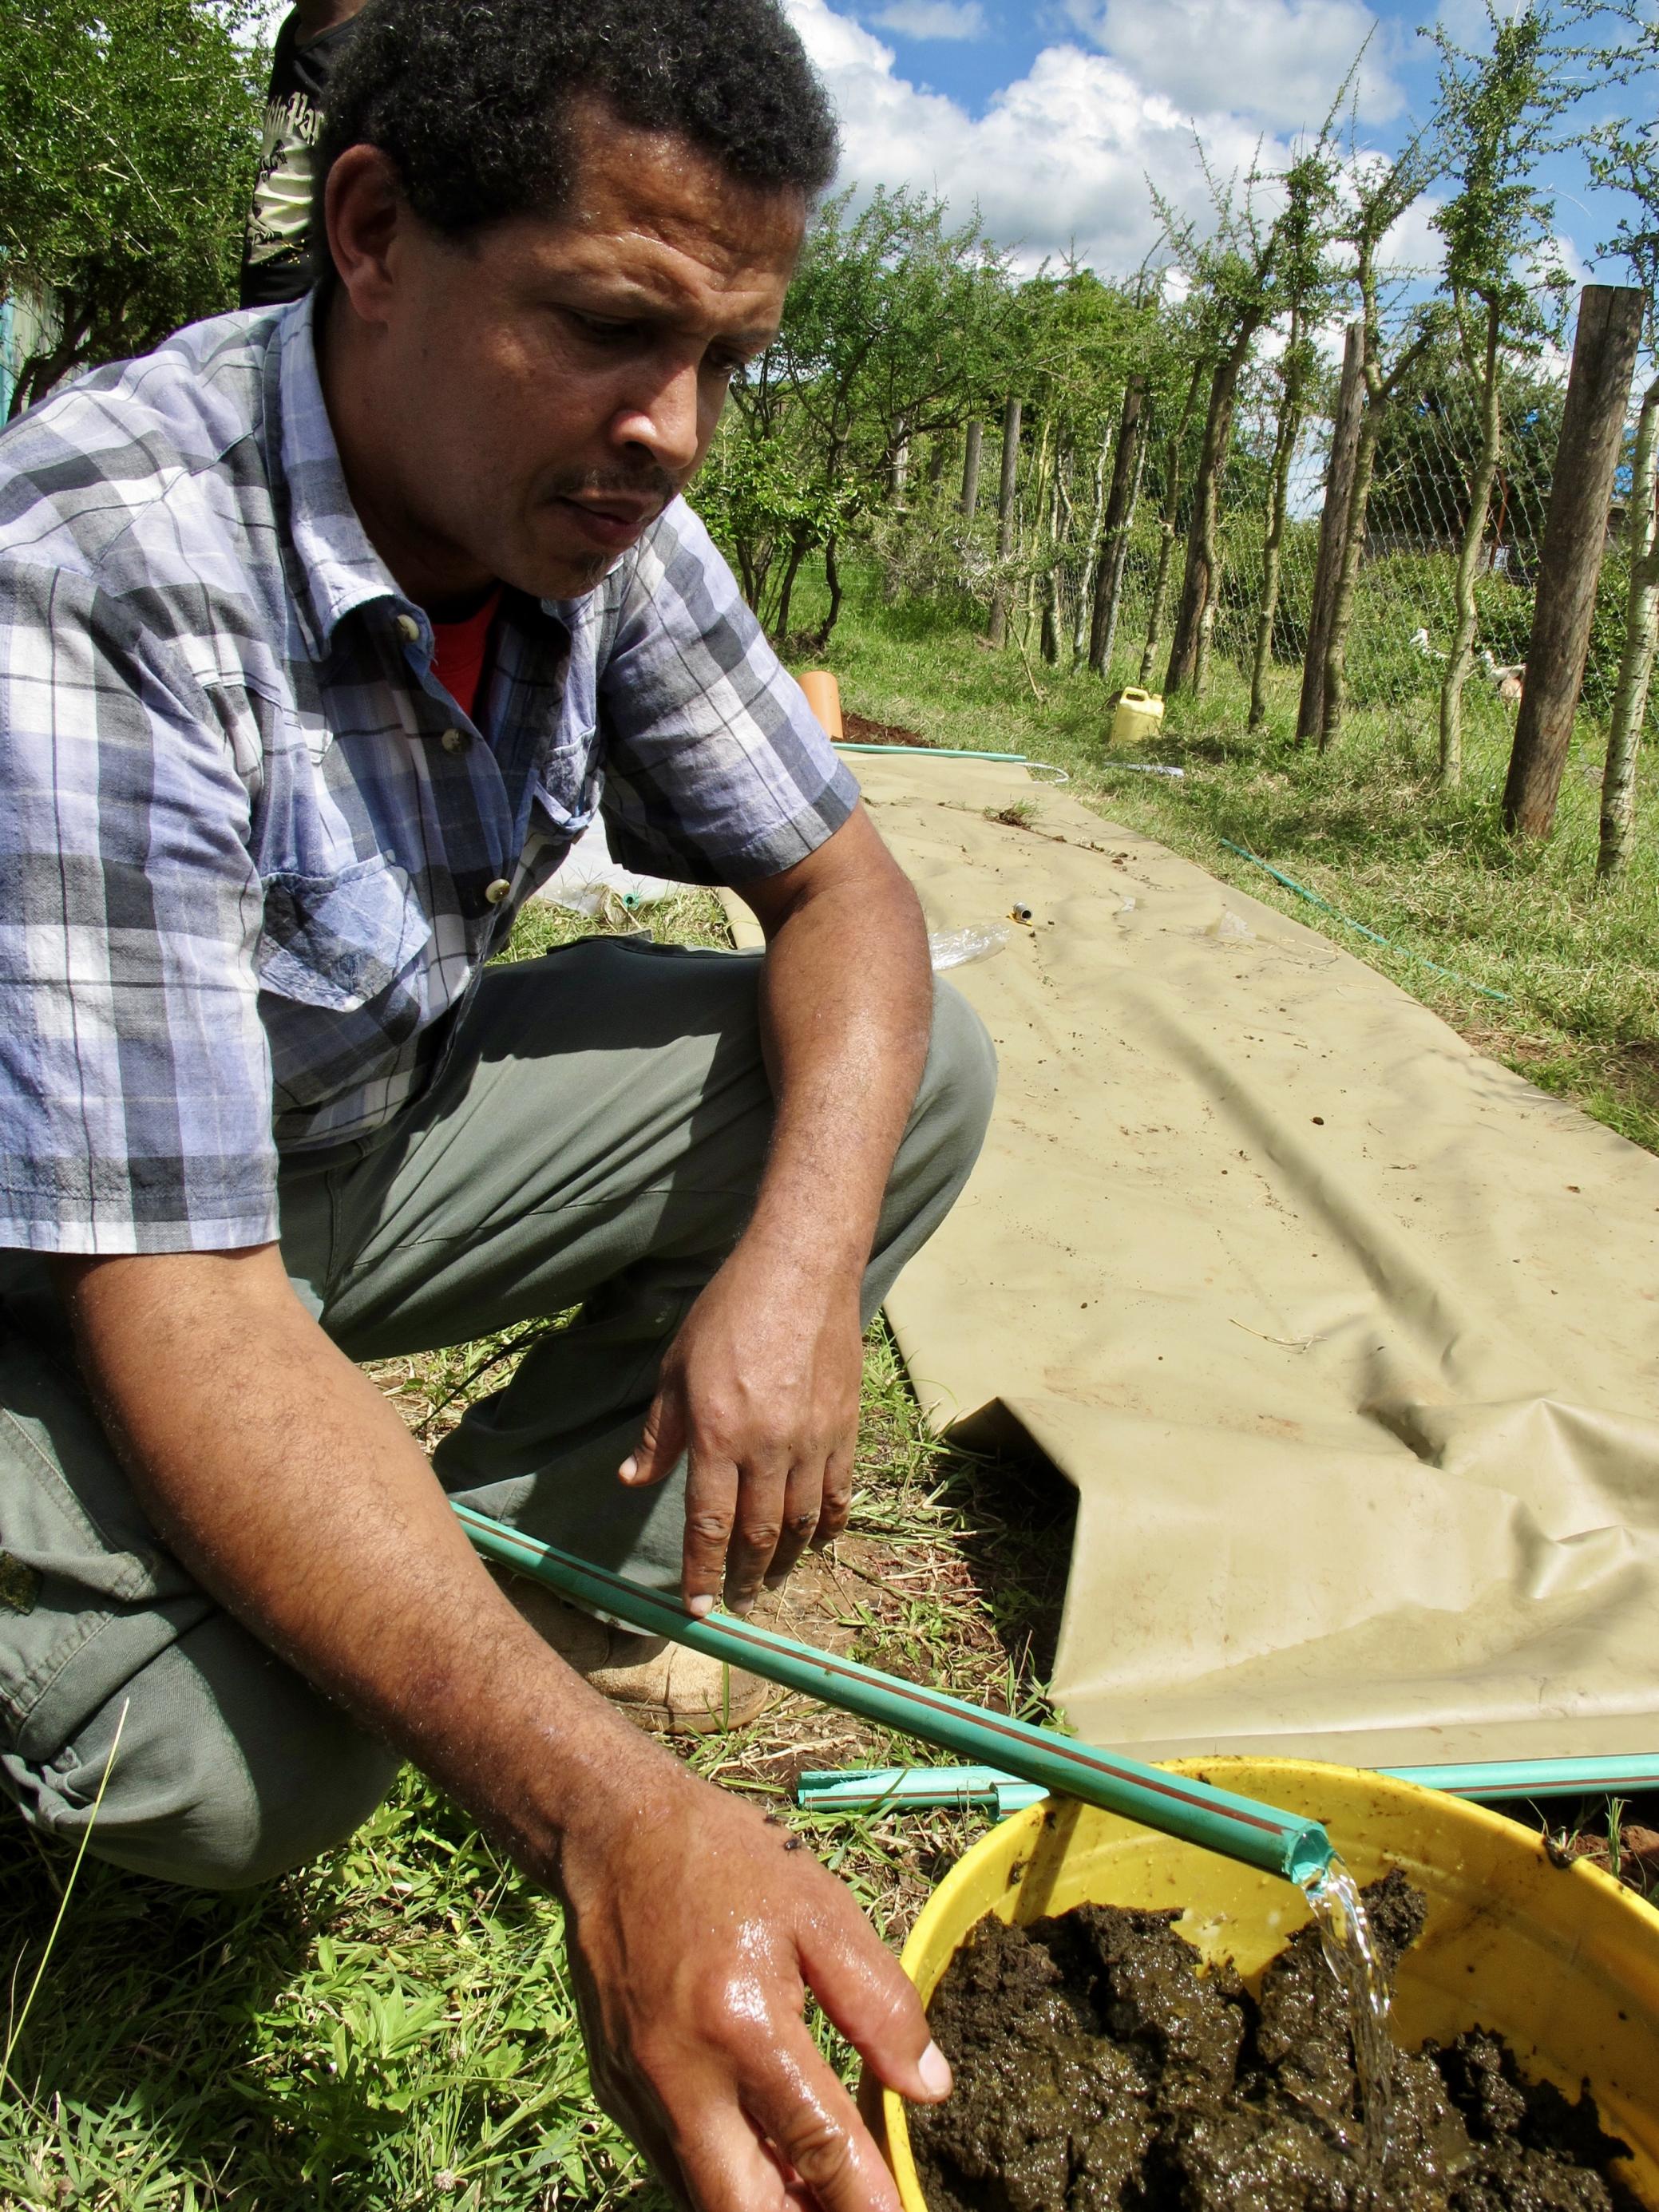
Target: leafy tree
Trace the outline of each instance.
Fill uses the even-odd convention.
[[[1642,396],[1632,460],[1626,528],[1629,570],[1623,641],[1613,702],[1601,811],[1598,878],[1615,879],[1627,866],[1633,836],[1635,762],[1646,714],[1659,627],[1659,376],[1655,374]],[[1654,118],[1654,78],[1659,75],[1659,16],[1641,7],[1641,0],[1622,0],[1618,11],[1633,35],[1614,55],[1614,73],[1644,94],[1648,120],[1611,119],[1590,135],[1589,151],[1595,180],[1626,194],[1626,212],[1601,252],[1620,253],[1647,295],[1646,349],[1650,369],[1659,356],[1659,118]]]
[[[1276,291],[1288,321],[1285,346],[1279,365],[1280,389],[1267,486],[1249,718],[1252,731],[1264,722],[1280,583],[1282,550],[1288,518],[1290,472],[1304,423],[1308,388],[1318,368],[1317,332],[1334,307],[1341,286],[1330,257],[1338,220],[1338,174],[1332,151],[1324,137],[1294,159],[1284,178],[1285,204],[1278,226],[1279,239]]]
[[[1091,594],[1085,580],[1079,597],[1078,656],[1084,651],[1083,615],[1087,609],[1087,654],[1090,666],[1104,678],[1109,674],[1125,586],[1131,540],[1151,441],[1160,422],[1176,409],[1188,381],[1186,363],[1176,343],[1176,326],[1144,269],[1136,286],[1133,318],[1121,373],[1122,396],[1113,434],[1111,488],[1103,503],[1097,494],[1091,538],[1095,573]],[[1103,444],[1097,485],[1103,486],[1107,447]]]
[[[1462,776],[1462,696],[1473,664],[1478,615],[1475,594],[1492,493],[1504,452],[1502,387],[1505,350],[1524,349],[1560,330],[1569,282],[1554,253],[1553,201],[1534,181],[1539,162],[1569,143],[1563,119],[1585,88],[1552,0],[1534,0],[1509,15],[1492,0],[1484,0],[1489,41],[1481,52],[1462,49],[1442,25],[1428,33],[1441,57],[1437,120],[1455,191],[1434,217],[1445,246],[1444,276],[1463,363],[1479,398],[1480,428],[1457,566],[1454,635],[1441,694],[1438,773],[1443,782],[1454,785]]]
[[[1277,312],[1276,274],[1284,234],[1280,222],[1264,226],[1255,206],[1254,191],[1263,180],[1253,172],[1241,197],[1212,173],[1205,162],[1214,212],[1214,227],[1207,236],[1154,192],[1167,240],[1178,265],[1188,275],[1199,303],[1201,351],[1209,370],[1209,393],[1195,480],[1182,588],[1164,685],[1166,694],[1203,692],[1211,641],[1218,607],[1220,509],[1238,382],[1259,333]]]
[[[714,534],[731,550],[744,597],[765,628],[781,637],[787,633],[794,586],[806,553],[824,548],[858,511],[863,494],[855,483],[827,483],[799,434],[799,421],[786,419],[761,435],[729,416],[697,480],[696,504]]]
[[[878,501],[906,495],[909,453],[917,441],[959,429],[998,386],[1008,291],[1004,264],[975,220],[951,229],[944,202],[923,194],[880,191],[854,216],[847,195],[827,204],[809,236],[777,341],[733,395],[742,438],[773,448],[765,463],[739,461],[728,441],[702,494],[722,528],[756,611],[781,633],[787,627],[792,586],[806,552],[822,547],[832,591],[829,617],[814,643],[822,647],[841,603],[836,547],[845,531]]]
[[[21,367],[12,408],[28,405],[70,371],[148,349],[182,324],[234,305],[241,228],[258,149],[262,66],[238,40],[239,0],[0,0],[0,295],[21,282],[53,297],[58,332]]]
[[[1167,606],[1174,553],[1179,533],[1183,468],[1205,376],[1206,362],[1203,351],[1196,351],[1191,361],[1182,395],[1175,404],[1167,417],[1159,465],[1159,507],[1158,550],[1149,598],[1146,630],[1138,679],[1143,687],[1152,681]]]
[[[1127,287],[1104,283],[1091,271],[1069,266],[1059,272],[1043,271],[1018,288],[1016,327],[1036,450],[1029,505],[1030,530],[1023,568],[1031,615],[1038,617],[1043,659],[1057,664],[1066,641],[1074,655],[1085,648],[1095,567],[1104,517],[1105,475],[1133,364],[1145,355],[1148,313],[1146,301]]]
[[[1403,336],[1391,347],[1385,331],[1382,253],[1388,234],[1430,186],[1438,171],[1438,155],[1419,133],[1390,161],[1356,167],[1343,239],[1352,252],[1360,305],[1361,363],[1365,394],[1326,642],[1319,744],[1323,751],[1339,732],[1346,703],[1346,659],[1377,451],[1395,400],[1422,356],[1433,345],[1441,323],[1433,305],[1408,319]]]

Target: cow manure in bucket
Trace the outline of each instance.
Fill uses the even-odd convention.
[[[928,2007],[933,2033],[956,2070],[957,2090],[943,2106],[911,2108],[908,2124],[919,2174],[931,2212],[1644,2212],[1611,2167],[1626,2147],[1602,2131],[1594,2100],[1525,2079],[1503,2038],[1480,2028],[1413,2055],[1391,2049],[1388,2149],[1380,2177],[1363,2172],[1363,2130],[1346,2003],[1311,1925],[1294,1936],[1251,1994],[1229,1964],[1207,1965],[1173,1928],[1177,1914],[1087,1905],[1020,1928],[987,1917],[955,1954]],[[1374,1937],[1389,1978],[1424,1925],[1425,1901],[1396,1871],[1362,1893]]]

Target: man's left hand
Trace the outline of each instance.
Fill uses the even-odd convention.
[[[699,1297],[666,1355],[639,1448],[620,1470],[623,1480],[641,1486],[665,1479],[684,1451],[688,1458],[683,1592],[693,1613],[708,1613],[720,1592],[733,1612],[747,1613],[764,1584],[781,1582],[809,1544],[827,1544],[848,1520],[858,1419],[862,1351],[856,1273],[841,1267],[830,1280],[739,1245]]]

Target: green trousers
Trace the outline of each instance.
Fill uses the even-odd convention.
[[[333,1340],[354,1359],[418,1352],[580,1308],[577,1320],[533,1346],[506,1387],[473,1407],[434,1455],[447,1491],[550,1541],[665,1588],[678,1583],[684,1477],[643,1493],[624,1488],[615,1470],[636,1438],[666,1342],[743,1228],[756,1191],[773,1117],[757,1020],[759,958],[597,939],[489,972],[428,1093],[385,1132],[285,1167],[281,1185],[282,1253],[295,1289]],[[120,1745],[88,1848],[125,1868],[199,1886],[238,1887],[270,1877],[349,1834],[391,1787],[399,1760],[276,1658],[198,1587],[149,1527],[81,1382],[58,1300],[40,1261],[12,1252],[0,1262],[0,1781],[38,1829],[72,1839],[84,1833],[124,1708]],[[958,1194],[981,1145],[994,1082],[990,1041],[961,998],[940,987],[927,1069],[890,1180],[863,1291],[866,1319]]]

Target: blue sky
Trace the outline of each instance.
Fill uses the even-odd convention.
[[[1248,165],[1260,140],[1268,162],[1301,131],[1317,128],[1338,82],[1369,34],[1358,92],[1358,144],[1391,152],[1433,107],[1435,55],[1416,28],[1435,9],[1388,0],[786,0],[842,113],[847,181],[867,187],[879,181],[934,188],[964,209],[977,199],[991,232],[1029,264],[1073,246],[1105,274],[1133,270],[1155,241],[1145,176],[1196,213],[1203,194],[1190,143],[1194,125],[1222,173]],[[1580,161],[1569,155],[1553,165],[1547,180],[1558,197],[1558,228],[1575,276],[1629,282],[1618,264],[1595,264],[1595,246],[1613,226],[1607,202],[1591,194]],[[1425,208],[1411,218],[1396,246],[1402,260],[1422,266],[1437,250]],[[1439,0],[1438,13],[1455,35],[1472,43],[1484,27],[1480,0]]]

